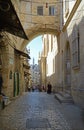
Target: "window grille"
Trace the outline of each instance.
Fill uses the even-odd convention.
[[[37,9],[37,14],[39,15],[43,15],[43,6],[38,6]]]

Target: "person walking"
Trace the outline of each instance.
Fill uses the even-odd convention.
[[[49,82],[47,86],[47,93],[50,94],[51,94],[52,86],[50,82]]]

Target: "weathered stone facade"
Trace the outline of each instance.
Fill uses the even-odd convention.
[[[83,77],[84,77],[83,73],[84,69],[83,64],[83,32],[84,34],[83,25],[83,8],[84,2],[77,0],[79,1],[71,2],[67,1],[68,5],[68,11],[67,9],[64,13],[62,21],[63,20],[60,27],[61,29],[60,35],[57,37],[57,41],[55,44],[57,43],[57,48],[58,46],[57,52],[58,50],[57,54],[56,51],[54,56],[54,50],[55,52],[56,48],[55,46],[53,50],[53,47],[51,45],[51,41],[54,45],[54,36],[50,35],[52,36],[47,35],[47,36],[44,35],[44,40],[45,38],[47,39],[43,41],[44,47],[43,49],[47,48],[48,52],[45,56],[46,56],[46,65],[49,72],[47,76],[47,71],[46,74],[46,80],[50,81],[52,83],[53,87],[53,88],[56,92],[61,91],[63,91],[72,95],[73,98],[75,103],[79,104],[80,106],[84,107],[84,103],[83,105],[84,99],[84,88]],[[54,71],[54,63],[55,65],[55,74]],[[65,5],[65,1],[64,0],[63,5]],[[66,9],[62,8],[63,11]],[[45,44],[45,41],[46,41],[47,44]],[[50,51],[48,48],[50,48],[51,47]],[[51,37],[53,37],[52,40],[51,39]],[[42,56],[42,58],[41,61],[43,58]],[[72,7],[71,5],[72,3]],[[65,12],[67,11],[69,12]],[[67,15],[65,14],[67,13]],[[48,45],[49,43],[49,47]],[[46,45],[46,47],[44,46]],[[48,66],[47,64],[48,62]],[[50,76],[49,74],[50,72]]]
[[[18,35],[20,28],[17,33],[17,28],[15,28],[15,35],[11,35],[13,34],[7,32],[2,29],[1,28],[0,35],[0,71],[2,75],[3,79],[2,93],[11,98],[14,97],[18,96],[20,94],[25,91],[25,86],[24,73],[24,69],[23,65],[25,57],[27,60],[27,54],[22,51],[20,51],[21,41],[24,40],[20,37],[18,37]],[[16,6],[17,4],[16,0],[15,3],[11,3],[13,4],[14,4],[16,12],[17,10],[17,13],[19,9],[18,7],[20,6]],[[9,3],[8,3],[10,11],[11,11],[11,8],[13,13],[13,6]],[[18,18],[17,17],[17,15],[14,11],[15,14],[10,13],[12,14],[10,15],[15,15],[15,17],[14,18]],[[9,27],[8,25],[8,31],[9,29],[11,33],[12,30],[10,30],[10,25]],[[16,19],[12,19],[13,17],[11,17],[11,19],[12,20],[10,21],[15,20]],[[3,14],[4,11],[5,10],[1,10]],[[16,25],[11,25],[11,26],[15,26],[19,27]],[[10,18],[10,16],[6,16],[9,18]],[[19,19],[17,19],[18,21],[16,22],[19,22]],[[24,33],[23,30],[21,30],[22,32],[23,33]],[[3,2],[1,3],[2,5],[3,3]],[[1,6],[3,7],[5,5]],[[11,22],[9,21],[8,21],[6,22]],[[4,23],[4,18],[3,21]],[[8,0],[7,2],[9,2]],[[5,23],[7,24],[9,23]],[[22,34],[20,34],[22,35],[24,34]],[[27,63],[28,65],[28,62]]]
[[[10,97],[11,99],[14,96],[18,96],[16,95],[23,93],[21,92],[25,91],[24,80],[24,70],[23,66],[24,60],[25,59],[24,56],[16,51],[16,45],[18,49],[16,37],[11,35],[12,34],[4,33],[3,31],[3,39],[1,43],[0,44],[0,53],[1,65],[0,67],[3,79],[3,86],[2,91],[5,95]]]
[[[22,24],[25,30],[27,35],[28,35],[28,41],[24,40],[21,46],[21,49],[25,48],[25,47],[31,40],[40,35],[47,33],[58,35],[60,31],[60,3],[58,1],[54,0],[48,0],[48,2],[47,2],[43,0],[34,0],[28,1],[28,2],[23,0],[22,2],[21,0],[20,12],[20,16]],[[53,10],[51,14],[49,14],[49,8],[53,8],[50,10]],[[39,12],[43,13],[39,15]],[[53,9],[54,7],[54,11]]]
[[[83,49],[84,45],[83,44],[83,35],[84,31],[83,22],[83,17],[84,13],[83,8],[84,2],[79,0],[77,1],[76,1],[70,13],[71,14],[68,14],[65,25],[63,27],[62,31],[63,31],[60,35],[60,55],[61,59],[63,56],[63,71],[61,68],[61,72],[63,72],[63,84],[65,88],[66,89],[70,90],[73,97],[74,101],[84,107],[84,91],[83,74],[84,69],[83,66],[83,54],[84,56]],[[68,85],[69,83],[69,87]]]
[[[11,97],[15,95],[13,95],[14,90],[13,85],[14,87],[14,80],[13,80],[15,77],[15,80],[20,79],[19,81],[20,88],[20,92],[24,91],[24,76],[23,60],[21,60],[21,56],[19,55],[18,54],[16,59],[15,50],[16,49],[23,51],[24,51],[27,44],[34,38],[39,35],[44,34],[54,34],[57,38],[57,45],[58,49],[56,50],[59,52],[54,52],[55,48],[51,51],[49,53],[45,51],[45,55],[42,56],[42,60],[43,61],[39,62],[43,64],[43,73],[41,77],[42,77],[42,81],[46,86],[46,81],[51,79],[51,81],[54,87],[54,89],[56,92],[58,87],[60,91],[61,88],[65,91],[71,94],[75,102],[79,104],[84,107],[84,103],[83,105],[84,99],[84,85],[83,81],[84,77],[83,57],[84,53],[83,48],[83,37],[84,29],[83,24],[84,10],[83,12],[84,1],[80,0],[72,1],[66,1],[64,0],[59,2],[55,0],[48,0],[48,2],[45,2],[45,0],[35,0],[27,1],[23,0],[19,1],[15,0],[17,1],[13,1],[13,4],[20,20],[23,27],[29,39],[27,40],[14,36],[8,33],[3,32],[4,38],[0,42],[0,53],[2,60],[2,69],[3,73],[2,74],[4,82],[3,85],[3,89],[6,94]],[[52,62],[52,60],[55,65],[55,70],[53,69],[54,74],[53,76],[51,72],[49,72],[52,76],[47,75],[47,80],[45,74],[47,74],[46,71],[46,63],[48,63],[48,68],[50,62],[53,66]],[[18,91],[14,94],[18,95]],[[49,58],[49,57],[51,56],[51,62]],[[55,10],[53,11],[53,6]],[[50,42],[51,46],[53,45]],[[53,61],[52,59],[53,56]]]
[[[57,87],[59,84],[60,83],[58,77],[59,73],[58,72],[59,69],[58,62],[59,61],[58,56],[59,51],[58,48],[59,50],[58,46],[57,37],[54,35],[47,34],[43,35],[43,50],[41,56],[40,55],[39,61],[41,65],[40,64],[41,68],[41,84],[44,84],[46,88],[47,91],[47,85],[49,81],[50,81],[53,87],[53,91],[56,91]]]

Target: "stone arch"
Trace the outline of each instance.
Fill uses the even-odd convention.
[[[70,45],[69,41],[66,42],[65,51],[65,91],[69,92],[70,94],[71,90],[71,58]]]
[[[40,35],[47,34],[52,34],[57,36],[58,38],[59,33],[58,29],[54,28],[56,29],[50,28],[48,28],[36,26],[27,30],[26,31],[26,32],[28,36],[28,40],[23,40],[21,46],[21,48],[19,49],[24,50],[27,44],[32,40]]]

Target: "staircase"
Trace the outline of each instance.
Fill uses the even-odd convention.
[[[61,103],[74,103],[73,99],[71,95],[65,92],[60,92],[55,94],[55,98]]]

